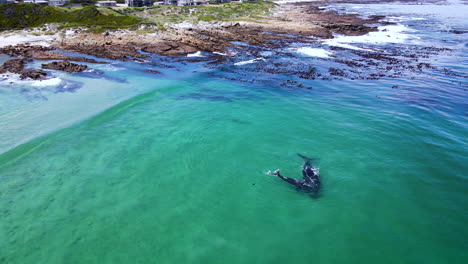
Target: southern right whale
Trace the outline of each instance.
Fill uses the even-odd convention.
[[[286,177],[280,174],[280,170],[279,169],[273,172],[269,172],[268,174],[278,177],[290,184],[294,185],[298,189],[310,193],[315,194],[319,191],[320,185],[320,180],[318,176],[318,170],[312,166],[312,161],[319,160],[314,158],[309,158],[300,154],[296,154],[300,157],[303,158],[305,162],[302,168],[303,180],[300,180]]]

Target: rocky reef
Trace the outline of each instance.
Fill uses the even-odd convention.
[[[25,65],[28,60],[29,59],[12,59],[14,60],[9,60],[5,62],[1,67],[0,65],[0,73],[2,74],[8,72],[18,74],[20,74],[20,79],[42,80],[46,79],[47,74],[46,72],[42,70],[28,69],[24,69]]]
[[[333,38],[334,33],[356,36],[377,30],[375,24],[383,24],[379,21],[384,17],[378,16],[362,18],[356,15],[349,15],[339,14],[334,11],[323,11],[316,6],[304,3],[277,5],[272,14],[261,17],[256,17],[256,21],[221,21],[201,22],[190,24],[176,24],[168,25],[164,31],[150,26],[145,29],[151,33],[143,33],[136,31],[124,30],[110,31],[100,34],[85,32],[63,39],[55,44],[58,48],[69,51],[78,52],[104,58],[127,61],[128,60],[139,60],[149,57],[139,51],[167,56],[182,56],[199,51],[227,53],[232,49],[245,49],[245,45],[241,45],[237,43],[244,43],[252,46],[269,47],[277,47],[285,43],[299,42],[312,43],[311,36],[321,39]]]
[[[77,57],[69,56],[59,53],[55,47],[46,47],[37,45],[21,44],[16,45],[11,45],[0,48],[0,53],[13,57],[18,57],[35,59],[40,60],[63,60],[84,62],[95,63],[106,63],[83,57]]]
[[[47,69],[58,70],[67,72],[71,73],[82,72],[88,69],[88,66],[69,62],[70,61],[64,60],[66,61],[61,61],[57,62],[57,61],[41,65],[43,69]]]
[[[100,33],[93,32],[82,28],[51,43],[50,47],[37,46],[24,44],[0,48],[0,53],[20,59],[6,62],[0,70],[19,73],[24,70],[24,65],[28,59],[47,60],[55,60],[55,62],[43,64],[41,68],[73,72],[81,72],[87,69],[87,65],[82,65],[70,62],[107,63],[82,56],[70,56],[65,52],[76,52],[100,58],[115,60],[144,62],[153,54],[161,55],[160,60],[168,59],[185,63],[205,62],[206,67],[220,67],[237,75],[241,79],[244,74],[242,67],[232,68],[223,67],[227,63],[235,64],[235,56],[223,56],[228,55],[251,56],[256,61],[255,65],[248,65],[245,69],[263,74],[285,74],[298,79],[285,81],[281,86],[308,87],[297,82],[301,79],[308,80],[322,79],[326,80],[347,78],[352,79],[378,79],[384,77],[396,77],[406,72],[418,73],[425,69],[433,68],[427,63],[420,62],[418,58],[427,56],[432,52],[444,52],[444,50],[423,49],[419,50],[411,49],[403,51],[397,48],[383,51],[367,47],[355,50],[338,47],[330,47],[331,52],[336,55],[330,56],[326,70],[319,71],[314,65],[305,64],[299,59],[294,63],[273,62],[268,64],[261,58],[264,51],[294,57],[289,47],[294,45],[319,46],[323,40],[332,39],[336,34],[348,36],[359,36],[378,30],[378,26],[392,24],[383,20],[384,16],[371,16],[363,18],[355,14],[341,14],[335,11],[328,11],[318,6],[329,1],[314,1],[315,4],[307,3],[296,3],[276,5],[270,13],[256,16],[252,19],[236,21],[203,21],[166,24],[164,29],[149,25],[143,25],[137,30],[110,30]],[[195,52],[207,52],[208,56],[186,58]],[[160,74],[156,71],[148,68],[147,72]],[[42,78],[39,73],[32,78]],[[163,63],[159,63],[162,67],[169,66]],[[137,10],[138,14],[147,14]],[[448,69],[445,74],[451,74]]]

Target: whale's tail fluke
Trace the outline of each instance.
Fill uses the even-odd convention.
[[[304,159],[304,160],[306,163],[307,165],[307,163],[310,164],[315,161],[319,161],[321,159],[317,158],[310,158],[305,156],[298,153],[296,154],[303,159]]]

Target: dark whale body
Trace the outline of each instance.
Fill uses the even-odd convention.
[[[307,192],[307,193],[316,194],[318,193],[320,186],[320,180],[317,172],[312,166],[311,162],[316,159],[306,157],[300,154],[297,155],[303,158],[305,162],[302,169],[303,179],[301,180],[285,177],[281,175],[279,169],[272,174],[277,176],[283,180],[295,186],[299,190]]]

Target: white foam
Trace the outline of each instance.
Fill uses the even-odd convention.
[[[300,54],[312,57],[326,58],[330,58],[330,57],[333,53],[324,49],[320,48],[302,47],[300,48],[292,50]]]
[[[204,57],[201,52],[202,51],[198,51],[196,52],[191,54],[187,54],[187,57]]]
[[[388,16],[387,18],[386,16],[386,21],[393,22],[411,21],[422,21],[427,20],[426,18],[416,17],[406,17],[392,16]]]
[[[255,63],[259,61],[267,61],[263,58],[258,58],[254,59],[245,61],[241,61],[241,62],[234,63],[234,65],[239,66],[249,64]]]
[[[37,87],[54,87],[59,85],[62,83],[62,79],[58,78],[57,77],[44,80],[39,80],[23,79],[25,80],[20,79],[20,75],[18,74],[9,73],[7,74],[2,74],[0,77],[0,82],[3,82],[7,84],[14,85],[23,85]]]
[[[213,52],[213,54],[218,54],[219,55],[226,56],[229,54],[218,52]]]
[[[148,60],[139,59],[134,61],[137,63],[143,64],[148,63],[152,61]]]
[[[350,44],[379,44],[402,43],[413,42],[419,38],[415,36],[408,34],[415,31],[403,25],[389,25],[387,26],[383,26],[379,28],[379,31],[369,33],[365,35],[359,36],[349,36],[339,35],[332,39],[326,40],[323,44],[351,49],[361,50],[364,48],[357,47]]]
[[[60,84],[61,84],[62,80],[59,78],[50,78],[52,79],[40,80],[28,80],[30,81],[32,86],[39,87],[57,86]]]
[[[96,67],[99,68],[97,69],[108,71],[120,71],[124,70],[124,68],[115,66],[111,64],[104,64]]]

